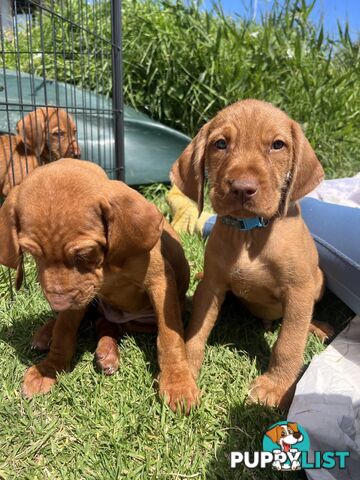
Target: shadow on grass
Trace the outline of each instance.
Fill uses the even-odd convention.
[[[32,366],[42,360],[48,353],[31,349],[31,344],[32,338],[35,332],[48,321],[57,315],[49,310],[43,310],[37,314],[20,312],[13,318],[11,326],[3,325],[0,328],[0,341],[4,342],[11,346],[15,352],[20,362],[26,367]],[[95,353],[97,344],[96,329],[95,324],[99,315],[94,305],[91,304],[79,328],[77,336],[77,345],[76,350],[72,364],[73,369],[80,360],[85,352]],[[136,344],[144,353],[148,364],[154,377],[158,372],[156,349],[156,335],[146,334],[137,334],[133,336]],[[121,346],[123,338],[119,335],[118,342],[121,356]],[[94,369],[97,374],[101,374],[98,369],[94,361]],[[8,307],[16,309],[16,303]]]
[[[47,311],[37,314],[33,314],[25,315],[20,318],[13,319],[11,327],[2,325],[0,329],[0,341],[7,343],[13,348],[20,362],[26,366],[30,366],[39,361],[44,355],[44,354],[31,349],[31,339],[36,330],[53,317],[52,313]]]
[[[271,351],[268,344],[265,339],[264,335],[265,331],[262,324],[261,320],[252,315],[235,295],[228,293],[221,310],[219,318],[210,336],[208,344],[213,345],[226,345],[237,352],[241,355],[244,353],[248,355],[251,360],[255,360],[257,369],[262,373],[266,370]],[[274,321],[274,325],[278,323]]]
[[[230,412],[228,421],[229,425],[227,429],[228,434],[226,440],[216,451],[214,458],[206,467],[206,480],[257,480],[262,479],[271,480],[284,479],[284,473],[272,470],[271,466],[264,469],[257,468],[249,469],[241,464],[235,468],[231,468],[230,463],[230,455],[232,451],[242,452],[247,451],[251,453],[257,451],[262,451],[262,439],[267,429],[273,424],[278,421],[286,420],[286,414],[282,413],[278,410],[260,405],[253,405],[242,404],[232,407]],[[302,471],[290,472],[291,480],[306,480],[306,474]]]
[[[251,315],[236,297],[230,294],[222,307],[219,319],[209,340],[209,344],[214,345],[220,344],[236,350],[241,355],[245,350],[252,359],[256,358],[257,366],[261,371],[266,368],[270,352],[269,348],[264,338],[264,331],[260,321]],[[29,314],[21,312],[21,316],[14,318],[11,326],[1,326],[0,331],[0,340],[9,344],[15,351],[21,363],[28,367],[45,357],[46,352],[39,352],[31,349],[31,341],[33,333],[55,315],[49,311],[42,311],[37,314]],[[77,347],[73,362],[73,368],[85,352],[95,352],[96,346],[96,337],[95,324],[98,314],[93,304],[89,309],[79,329],[77,337]],[[136,345],[143,353],[152,375],[156,377],[158,370],[156,347],[156,334],[140,334],[131,334]],[[188,311],[184,316],[185,325],[189,320],[190,314]],[[122,336],[118,341],[121,355]],[[94,370],[97,367],[94,362]]]
[[[215,458],[206,466],[206,480],[245,480],[250,479],[257,480],[264,479],[269,480],[282,479],[289,475],[294,480],[306,480],[305,471],[280,472],[273,470],[270,465],[263,469],[258,468],[250,469],[240,464],[235,468],[231,468],[230,457],[232,451],[241,452],[249,451],[251,460],[253,452],[262,451],[262,440],[268,428],[276,422],[286,420],[298,423],[310,437],[310,449],[308,455],[308,460],[311,465],[314,461],[314,452],[350,452],[350,456],[345,459],[345,467],[339,468],[339,459],[335,457],[335,466],[330,468],[329,477],[343,480],[358,478],[360,459],[356,437],[356,428],[349,415],[350,411],[354,417],[357,413],[351,407],[355,405],[356,400],[347,395],[335,393],[323,394],[314,393],[306,395],[298,394],[295,398],[288,415],[282,414],[277,410],[255,405],[238,405],[231,409],[229,420],[228,435],[223,445],[216,450]]]
[[[208,345],[226,345],[240,354],[247,353],[251,360],[255,360],[257,369],[261,372],[266,371],[271,352],[269,346],[264,337],[264,329],[260,320],[250,314],[240,300],[230,293],[225,300],[215,327],[209,339]],[[0,327],[0,339],[13,347],[20,361],[27,366],[37,363],[45,354],[31,349],[31,339],[36,330],[55,315],[48,311],[43,311],[37,314],[24,315],[20,318],[13,319],[11,327],[5,326]],[[330,322],[336,334],[346,326],[350,318],[354,315],[352,311],[327,289],[323,298],[315,307],[314,316],[317,320]],[[73,364],[74,367],[85,351],[95,352],[96,344],[95,322],[98,314],[93,304],[89,309],[80,327],[78,334],[78,342]],[[156,349],[156,335],[150,334],[134,334],[133,337],[137,346],[143,351],[152,374],[156,376],[158,372]],[[187,312],[184,317],[185,326],[189,319],[191,313]],[[119,335],[120,356],[121,354],[121,339]],[[274,327],[279,323],[274,322]]]
[[[271,351],[264,335],[264,330],[260,320],[252,316],[236,297],[228,295],[221,311],[219,319],[211,335],[208,343],[213,346],[224,345],[233,350],[239,355],[247,355],[251,361],[254,361],[258,371],[262,373],[266,371]],[[39,313],[27,313],[25,308],[16,312],[10,326],[0,325],[0,340],[10,345],[14,350],[20,362],[26,367],[38,363],[46,354],[31,350],[31,339],[36,330],[54,315],[45,306],[39,309]],[[323,299],[315,308],[314,317],[320,320],[330,321],[337,333],[343,329],[352,315],[352,311],[330,292],[327,291]],[[77,347],[73,362],[73,369],[86,352],[95,353],[96,345],[95,321],[98,316],[94,308],[90,308],[79,330]],[[156,341],[156,334],[134,334],[132,336],[136,345],[143,354],[151,375],[156,379],[159,369],[157,360]],[[241,415],[246,415],[249,408],[249,419],[249,432],[253,435],[257,435],[259,423],[251,421],[256,411],[256,418],[260,418],[264,411],[263,407],[255,407],[243,406]],[[121,358],[122,340],[119,336],[120,359]],[[101,375],[97,370],[94,365],[94,375]],[[185,322],[189,320],[190,313],[186,313]],[[236,411],[230,414],[236,418]],[[234,433],[236,439],[236,429]]]
[[[262,373],[266,370],[271,353],[271,349],[264,337],[265,332],[261,320],[251,314],[241,302],[240,300],[230,293],[227,297],[221,310],[219,318],[215,327],[209,339],[209,345],[225,344],[229,347],[241,352],[246,352],[253,361],[255,359],[258,370]],[[330,291],[326,290],[322,299],[314,305],[313,319],[322,322],[328,322],[332,327],[335,335],[324,343],[329,344],[339,332],[343,330],[355,314],[352,310]],[[274,321],[272,328],[272,332],[280,325],[281,321]]]

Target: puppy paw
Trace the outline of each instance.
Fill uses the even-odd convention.
[[[51,319],[45,324],[36,331],[32,338],[31,349],[41,351],[45,351],[49,350],[50,345],[52,337],[52,333],[56,320],[57,319]]]
[[[272,330],[273,326],[273,322],[272,320],[268,320],[262,319],[261,321],[265,332],[270,332]]]
[[[284,410],[289,405],[293,395],[295,387],[295,385],[281,383],[273,376],[267,373],[258,377],[251,383],[248,394],[248,400],[252,403],[259,403],[271,407],[278,407]]]
[[[309,326],[309,332],[312,333],[317,336],[320,340],[324,342],[335,335],[335,332],[333,328],[328,322],[320,321],[315,321],[313,320]]]
[[[48,393],[56,382],[56,374],[55,370],[51,369],[45,369],[41,363],[28,368],[25,373],[23,381],[22,392],[25,397],[30,398],[37,394]]]
[[[119,351],[117,343],[113,338],[109,337],[103,337],[99,340],[97,348],[95,352],[95,356],[96,364],[100,371],[106,375],[110,375],[114,374],[117,370],[119,366]]]
[[[178,408],[188,414],[192,408],[199,404],[200,392],[190,372],[179,373],[175,372],[163,373],[160,374],[159,385],[159,395],[167,402],[169,406],[175,413]]]

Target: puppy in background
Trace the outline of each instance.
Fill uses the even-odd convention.
[[[322,167],[299,125],[280,110],[267,103],[256,100],[243,100],[222,110],[202,128],[174,165],[171,173],[173,183],[186,195],[196,202],[201,213],[203,206],[205,171],[208,172],[211,203],[218,216],[207,244],[205,254],[204,275],[195,292],[192,317],[186,333],[186,350],[193,376],[197,378],[203,360],[205,346],[227,292],[232,291],[253,314],[268,323],[282,318],[281,330],[272,351],[268,371],[253,381],[249,394],[250,400],[273,406],[288,406],[303,360],[303,355],[315,301],[321,297],[324,286],[324,276],[318,265],[318,255],[315,244],[302,218],[298,200],[315,188],[323,178],[324,174]]]
[[[81,152],[76,137],[76,126],[72,118],[65,110],[52,107],[42,107],[24,116],[17,124],[17,135],[0,135],[0,195],[7,196],[11,188],[19,183],[38,166],[65,157],[80,158]]]

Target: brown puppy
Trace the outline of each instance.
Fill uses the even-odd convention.
[[[283,318],[279,337],[273,349],[268,370],[252,383],[249,394],[251,399],[270,405],[286,406],[302,364],[304,348],[315,302],[322,295],[324,279],[318,264],[318,254],[312,238],[302,219],[297,201],[317,186],[323,178],[323,169],[299,125],[278,109],[267,103],[255,100],[246,100],[234,104],[221,111],[202,128],[174,165],[172,169],[172,180],[183,192],[198,203],[199,211],[202,211],[205,168],[208,172],[211,202],[218,217],[206,247],[204,275],[195,292],[192,318],[186,334],[186,347],[192,373],[196,379],[203,360],[205,343],[215,323],[226,292],[230,290],[241,299],[253,314],[267,321]],[[262,217],[268,225],[245,231],[240,230],[236,219]]]
[[[39,165],[66,157],[79,158],[81,153],[76,138],[76,126],[71,116],[65,111],[58,108],[50,107],[46,108],[40,108],[26,115],[17,124],[18,135],[0,135],[0,195],[7,196],[12,187],[19,184],[25,177]]]
[[[22,252],[29,252],[36,260],[40,284],[52,308],[59,313],[54,326],[50,321],[46,328],[52,337],[49,355],[42,361],[26,371],[22,390],[26,396],[47,392],[55,384],[57,372],[69,370],[76,345],[76,333],[88,305],[95,296],[109,305],[125,312],[136,313],[153,311],[157,318],[158,328],[158,357],[160,369],[159,389],[162,396],[166,396],[171,408],[175,410],[178,403],[185,401],[188,410],[198,399],[198,391],[186,358],[179,298],[184,300],[189,280],[189,268],[177,236],[155,206],[146,201],[141,195],[121,182],[109,180],[101,168],[89,162],[69,159],[63,159],[37,169],[18,186],[12,189],[0,211],[0,263],[13,268],[19,268]],[[99,340],[97,352],[102,367],[107,355],[115,359],[117,346],[111,330]]]

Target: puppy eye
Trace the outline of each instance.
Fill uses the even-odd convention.
[[[79,254],[76,254],[75,257],[75,263],[78,264],[85,264],[89,263],[89,260],[87,256]]]
[[[90,249],[92,250],[78,251],[76,252],[73,257],[74,264],[78,267],[83,268],[91,268],[95,265],[99,265],[101,263],[102,259],[97,249]]]
[[[227,145],[226,141],[224,139],[220,139],[215,142],[215,144],[216,148],[222,150],[226,149]]]
[[[277,141],[274,141],[271,147],[274,150],[278,150],[282,149],[285,145],[285,143],[284,142],[280,140],[275,140]]]
[[[64,136],[64,132],[61,130],[57,131],[52,132],[52,135],[57,136]]]

